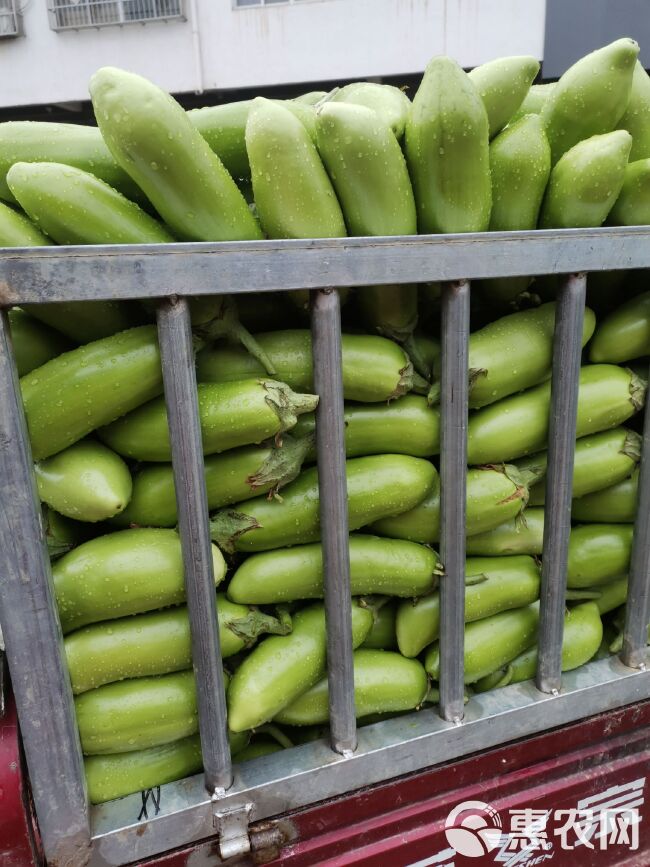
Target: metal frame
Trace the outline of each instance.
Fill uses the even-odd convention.
[[[323,555],[324,591],[327,631],[327,662],[330,703],[330,725],[332,749],[344,756],[350,756],[357,746],[354,698],[353,645],[352,641],[348,511],[344,422],[340,304],[338,290],[328,288],[313,292],[311,309],[314,381],[314,388],[319,397],[319,405],[316,412],[316,430],[319,484],[319,504]]]
[[[586,276],[581,274],[570,276],[559,289],[556,307],[549,426],[548,470],[546,486],[541,593],[537,687],[544,692],[557,693],[561,686],[561,665],[566,587],[566,573],[571,522],[572,488],[580,369],[582,350],[582,338],[586,292]]]
[[[171,435],[206,773],[162,788],[156,816],[140,820],[140,795],[87,810],[78,739],[33,476],[32,462],[5,313],[0,317],[0,528],[3,540],[0,614],[46,857],[53,863],[83,864],[90,846],[92,867],[126,864],[214,834],[214,817],[245,814],[257,820],[650,696],[644,626],[650,607],[650,461],[645,451],[640,477],[640,506],[630,582],[624,658],[632,668],[613,658],[593,663],[558,679],[577,384],[585,287],[584,277],[567,277],[560,294],[553,369],[547,498],[557,515],[546,530],[540,649],[542,692],[529,682],[473,698],[463,711],[462,593],[465,456],[469,280],[477,278],[650,267],[650,228],[617,228],[396,238],[0,250],[0,305],[106,298],[159,298],[159,335]],[[210,576],[211,568],[187,302],[187,286],[193,294],[314,288],[312,323],[317,390],[322,400],[317,448],[322,497],[321,507],[330,670],[338,672],[330,691],[332,746],[319,741],[239,767],[230,786],[231,761],[225,741],[225,706]],[[352,695],[350,623],[343,604],[349,592],[340,346],[339,286],[447,280],[443,289],[442,488],[441,548],[446,572],[442,579],[441,718],[429,710],[355,731]]]
[[[440,715],[447,721],[459,723],[464,716],[464,649],[465,577],[465,534],[457,532],[457,527],[466,527],[466,474],[467,456],[469,327],[470,317],[470,285],[468,281],[443,284],[441,296],[441,377],[440,392],[441,426],[440,473],[441,495],[440,552],[444,570],[440,583]]]
[[[168,297],[172,295],[252,292],[434,281],[454,281],[542,274],[567,274],[588,271],[646,268],[650,267],[650,230],[646,227],[475,233],[451,235],[205,243],[5,249],[0,251],[0,305],[106,298],[115,300]]]
[[[197,388],[189,304],[186,298],[173,297],[161,303],[157,311],[158,329],[165,397],[167,406],[178,517],[178,528],[181,541],[191,638],[193,667],[197,684],[197,705],[206,787],[211,793],[223,793],[232,784],[232,771],[227,730],[225,692],[217,616],[214,575]]]

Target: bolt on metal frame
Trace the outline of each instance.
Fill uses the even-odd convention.
[[[564,596],[585,280],[580,271],[650,267],[650,228],[631,228],[388,238],[0,250],[0,305],[106,298],[158,298],[158,326],[192,640],[205,774],[162,787],[156,815],[141,819],[139,795],[89,808],[73,705],[34,478],[31,454],[5,310],[0,317],[0,531],[2,539],[0,613],[44,851],[50,862],[99,867],[129,863],[213,835],[218,816],[247,814],[254,821],[615,707],[650,697],[646,632],[650,606],[650,452],[644,448],[639,485],[639,501],[622,659],[605,659],[560,677]],[[192,344],[187,295],[311,288],[315,391],[320,395],[317,436],[330,687],[331,745],[316,741],[233,769],[229,751]],[[441,477],[441,552],[445,573],[441,580],[441,715],[426,710],[355,731],[339,298],[339,287],[443,280],[442,302]],[[539,689],[527,682],[475,697],[463,708],[464,536],[470,279],[528,274],[566,274],[558,298],[554,346],[541,612]],[[650,437],[650,412],[646,414],[645,445]]]

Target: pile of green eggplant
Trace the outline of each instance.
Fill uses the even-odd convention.
[[[636,41],[621,39],[577,61],[556,84],[533,85],[540,66],[532,57],[504,57],[466,73],[450,57],[434,57],[412,99],[396,87],[362,82],[292,100],[254,99],[185,112],[173,98],[136,74],[103,68],[89,82],[98,127],[22,122],[0,123],[0,247],[400,235],[650,224],[650,80],[638,61]],[[202,766],[173,472],[154,306],[144,302],[72,301],[29,304],[8,312],[91,801],[98,803],[193,774]],[[306,291],[190,299],[218,617],[232,754],[239,763],[327,735],[328,697],[313,363]],[[439,285],[369,285],[340,291],[356,712],[360,725],[435,705],[438,696],[441,563],[435,549],[440,537]],[[533,276],[480,281],[472,288],[466,528],[465,671],[468,696],[535,677],[556,281]],[[639,272],[591,275],[583,329],[562,667],[567,671],[619,650],[633,532],[650,337],[650,295]]]

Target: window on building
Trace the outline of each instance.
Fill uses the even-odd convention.
[[[54,30],[76,29],[135,23],[145,23],[150,21],[174,19],[184,19],[183,0],[48,0],[51,26]]]
[[[14,0],[0,0],[0,38],[14,37],[20,35],[20,22]]]

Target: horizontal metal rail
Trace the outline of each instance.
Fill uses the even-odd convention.
[[[563,274],[587,271],[645,268],[650,267],[650,227],[608,228],[373,238],[356,238],[122,246],[53,247],[0,250],[0,305],[77,300],[155,298],[168,295],[231,293],[436,281],[452,281],[539,274]]]
[[[0,305],[78,300],[160,298],[158,320],[191,629],[205,775],[162,787],[153,815],[147,812],[145,799],[135,795],[91,810],[93,865],[99,867],[129,863],[214,834],[212,794],[217,790],[220,811],[252,804],[254,821],[380,781],[408,772],[650,696],[650,673],[642,669],[647,653],[641,642],[643,610],[627,620],[626,652],[635,669],[609,658],[564,676],[558,695],[562,613],[582,310],[584,306],[584,279],[568,278],[559,296],[549,456],[548,498],[556,511],[545,535],[545,568],[540,646],[540,686],[555,693],[540,693],[531,682],[473,698],[463,711],[463,605],[469,279],[650,267],[650,228],[606,229],[396,238],[0,250]],[[331,747],[321,742],[235,768],[232,786],[210,550],[195,379],[186,294],[219,294],[219,286],[229,293],[315,288],[312,315],[315,388],[321,398],[317,429],[330,683]],[[353,679],[339,303],[336,287],[443,280],[443,342],[441,550],[446,573],[442,580],[441,629],[441,717],[426,712],[355,731]],[[57,704],[51,720],[43,718],[42,741],[60,743],[68,789],[50,805],[36,800],[41,828],[52,829],[55,816],[79,817],[67,826],[82,844],[88,837],[82,772],[70,691],[63,667],[58,623],[45,555],[32,553],[38,535],[30,453],[12,374],[13,387],[0,388],[0,419],[10,419],[0,449],[8,469],[1,496],[12,497],[17,484],[22,512],[7,512],[14,544],[3,565],[16,577],[25,563],[32,563],[29,586],[14,582],[10,596],[11,609],[27,612],[27,634],[8,628],[7,652],[18,682],[34,670],[37,661],[26,640],[34,630],[34,599],[41,607],[39,646],[56,647],[45,688],[44,706]],[[647,608],[650,541],[640,517],[630,595]],[[57,762],[41,761],[26,737],[27,761],[35,792],[56,790]],[[36,708],[29,692],[18,687],[16,694],[24,730],[35,720]],[[0,369],[14,370],[9,342],[0,340]],[[45,855],[53,860],[62,835],[44,833]],[[650,471],[641,470],[641,503],[647,502]],[[70,867],[83,863],[81,846],[69,861]]]

